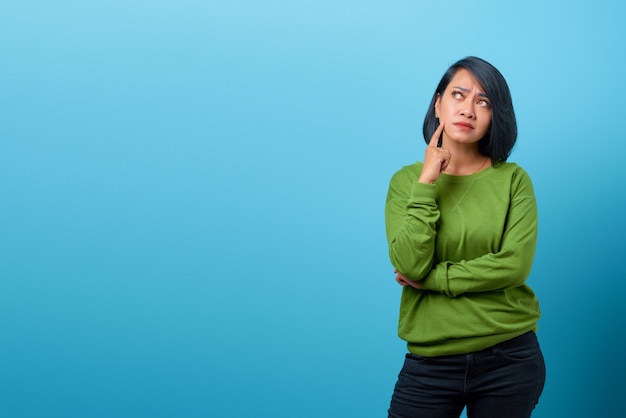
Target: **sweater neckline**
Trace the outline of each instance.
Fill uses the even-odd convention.
[[[475,173],[467,175],[450,175],[445,173],[441,173],[439,178],[444,181],[450,183],[467,183],[472,182],[487,176],[491,174],[497,167],[491,166],[488,167]]]

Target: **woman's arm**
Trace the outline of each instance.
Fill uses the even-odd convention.
[[[431,270],[433,266],[433,258],[436,234],[436,224],[439,218],[439,210],[435,200],[435,186],[431,184],[419,183],[417,179],[419,175],[419,169],[412,169],[406,167],[399,171],[392,177],[388,191],[385,209],[386,230],[389,247],[389,254],[392,265],[404,278],[415,281],[423,279]]]

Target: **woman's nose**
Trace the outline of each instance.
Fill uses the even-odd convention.
[[[468,106],[463,109],[462,108],[461,115],[462,115],[470,119],[476,118],[475,117],[475,113],[473,107],[470,105],[468,105]]]

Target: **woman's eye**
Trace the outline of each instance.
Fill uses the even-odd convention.
[[[479,99],[478,102],[479,105],[487,107],[490,107],[490,105],[489,101],[488,101],[484,99]]]
[[[453,91],[452,94],[453,97],[459,99],[463,98],[461,93],[457,91]]]

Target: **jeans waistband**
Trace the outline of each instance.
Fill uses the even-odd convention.
[[[519,336],[503,342],[495,345],[495,347],[506,348],[504,349],[510,348],[519,347],[532,344],[536,344],[537,339],[534,331],[529,331]],[[488,350],[494,348],[492,347],[487,349]]]

